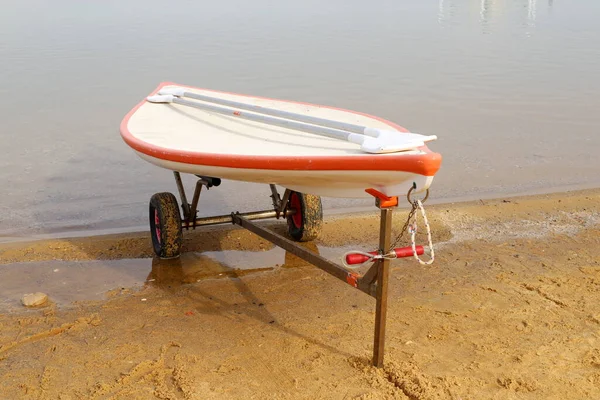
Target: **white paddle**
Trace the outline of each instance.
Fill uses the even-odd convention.
[[[365,134],[369,136],[378,136],[375,134],[371,134],[365,133],[365,129],[370,129],[363,126],[315,117],[303,114],[299,114],[250,104],[190,92],[181,87],[168,87],[159,90],[158,95],[172,95],[178,97],[186,97],[202,101],[213,103],[263,114],[308,123],[360,134]]]
[[[182,87],[167,87],[159,90],[158,94],[163,95],[172,95],[178,97],[188,97],[194,99],[246,110],[258,113],[307,123],[326,127],[375,137],[379,137],[384,130],[348,123],[310,116],[304,114],[300,114],[239,102],[190,92]],[[430,138],[422,141],[424,142],[437,139],[436,136],[420,136]],[[398,131],[388,131],[392,133]]]
[[[241,103],[199,95],[191,93],[195,96],[200,97],[205,101],[217,100],[223,104],[242,109],[250,109],[255,112],[246,112],[211,104],[188,101],[180,98],[173,94],[161,94],[147,97],[148,101],[154,103],[174,103],[253,121],[273,125],[351,142],[360,145],[362,151],[370,153],[387,153],[411,150],[424,145],[425,142],[437,139],[434,135],[430,136],[371,128],[313,117]],[[173,93],[174,89],[180,89],[174,93],[184,96],[184,94],[191,98],[190,93],[180,88],[175,88],[164,91]],[[315,125],[317,122],[336,126],[337,128]],[[298,120],[307,121],[311,119],[312,123],[297,122]],[[272,117],[263,114],[268,114],[278,116]],[[359,133],[352,133],[358,130],[363,130]],[[349,130],[342,130],[342,126]]]

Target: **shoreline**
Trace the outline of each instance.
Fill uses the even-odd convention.
[[[555,188],[531,190],[507,194],[491,193],[480,196],[455,196],[438,199],[434,197],[430,198],[427,205],[435,205],[439,206],[448,205],[457,205],[465,203],[473,203],[479,201],[487,201],[549,195],[555,195],[584,192],[600,190],[600,184],[591,184],[589,185],[568,185]],[[0,247],[6,244],[74,238],[78,238],[124,234],[140,233],[147,229],[146,225],[125,227],[100,229],[71,230],[66,229],[51,233],[44,233],[27,235],[26,233],[14,235],[6,233],[4,235],[0,234]],[[372,212],[374,206],[349,206],[351,207],[333,208],[324,210],[324,218],[342,216],[342,217],[365,214]],[[403,205],[397,210],[401,212],[407,208],[405,203],[400,203]]]
[[[54,259],[71,260],[110,260],[126,258],[149,258],[153,257],[148,230],[140,230],[98,235],[81,235],[0,242],[0,265],[17,262],[38,261]],[[564,199],[581,199],[600,196],[600,188],[567,192],[552,192],[554,193],[466,201],[454,203],[433,203],[426,206],[432,222],[433,235],[438,237],[437,241],[448,241],[449,229],[442,210],[450,210],[463,213],[471,209],[475,210],[479,208],[523,203],[535,210],[540,204],[549,209],[555,208],[559,210],[569,207],[566,202],[560,207],[551,203]],[[242,236],[246,244],[241,246],[240,250],[245,250],[272,245],[268,242],[239,227],[235,227],[230,224],[223,224],[184,231],[184,242],[182,252],[207,250],[213,248],[234,249],[236,244],[228,240],[236,231]],[[329,213],[324,216],[324,228],[323,233],[316,243],[332,247],[360,243],[359,237],[339,233],[332,224],[342,222],[342,232],[356,219],[363,222],[373,218],[378,214],[374,206],[369,209],[347,213]],[[281,220],[266,220],[262,223],[285,235],[285,222]],[[408,208],[404,207],[397,210],[394,214],[394,228],[398,229],[399,221],[405,218]],[[374,233],[379,232],[374,220],[369,223],[367,238],[374,244]],[[65,258],[57,257],[69,250],[73,251]],[[201,246],[193,242],[204,242]],[[526,217],[528,212],[522,213]]]

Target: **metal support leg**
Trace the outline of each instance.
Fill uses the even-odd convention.
[[[191,227],[196,228],[196,219],[197,207],[202,188],[202,186],[206,186],[208,188],[213,185],[216,186],[220,185],[220,179],[202,177],[197,181],[191,205],[188,202],[179,172],[174,171],[175,180],[179,193],[181,201],[181,205],[183,210],[183,226],[187,229]]]
[[[271,184],[270,186],[272,193],[273,205],[275,210],[277,214],[277,220],[283,214],[286,208],[289,198],[291,191],[287,188],[284,193],[283,198],[281,198],[277,190],[276,185]]]
[[[272,193],[271,198],[272,198],[273,206],[276,211],[280,209],[281,207],[281,199],[277,190],[276,185],[272,184],[269,184]]]
[[[188,224],[192,223],[193,228],[195,228],[195,223],[198,203],[202,188],[202,186],[206,184],[202,179],[201,179],[197,181],[196,186],[194,193],[190,210],[190,214],[188,218],[187,219]]]
[[[386,322],[388,293],[389,259],[379,259],[377,263],[378,272],[377,273],[376,311],[373,359],[373,365],[379,368],[383,367]],[[392,209],[381,209],[380,232],[380,238],[379,247],[381,251],[385,252],[389,249],[390,244],[392,217]]]
[[[283,197],[280,203],[280,207],[278,211],[281,214],[283,214],[286,210],[289,199],[291,192],[291,190],[290,189],[286,189],[284,193]]]
[[[177,171],[173,171],[173,173],[175,177],[176,184],[180,195],[181,203],[184,214],[184,220],[188,220],[190,217],[190,207],[186,197],[181,178],[180,173]]]

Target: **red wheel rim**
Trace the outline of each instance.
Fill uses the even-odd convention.
[[[161,237],[160,220],[159,216],[158,211],[156,208],[154,212],[155,231],[155,235],[158,243],[160,244],[161,242]]]
[[[293,193],[290,197],[290,202],[291,208],[295,210],[295,212],[292,216],[291,218],[293,223],[294,223],[295,227],[300,228],[302,227],[302,215],[301,204],[300,199],[297,193]]]

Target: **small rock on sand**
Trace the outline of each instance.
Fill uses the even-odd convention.
[[[32,293],[26,294],[22,297],[22,302],[24,306],[29,307],[33,307],[40,306],[44,304],[48,301],[48,297],[45,293],[37,292],[36,293]]]

